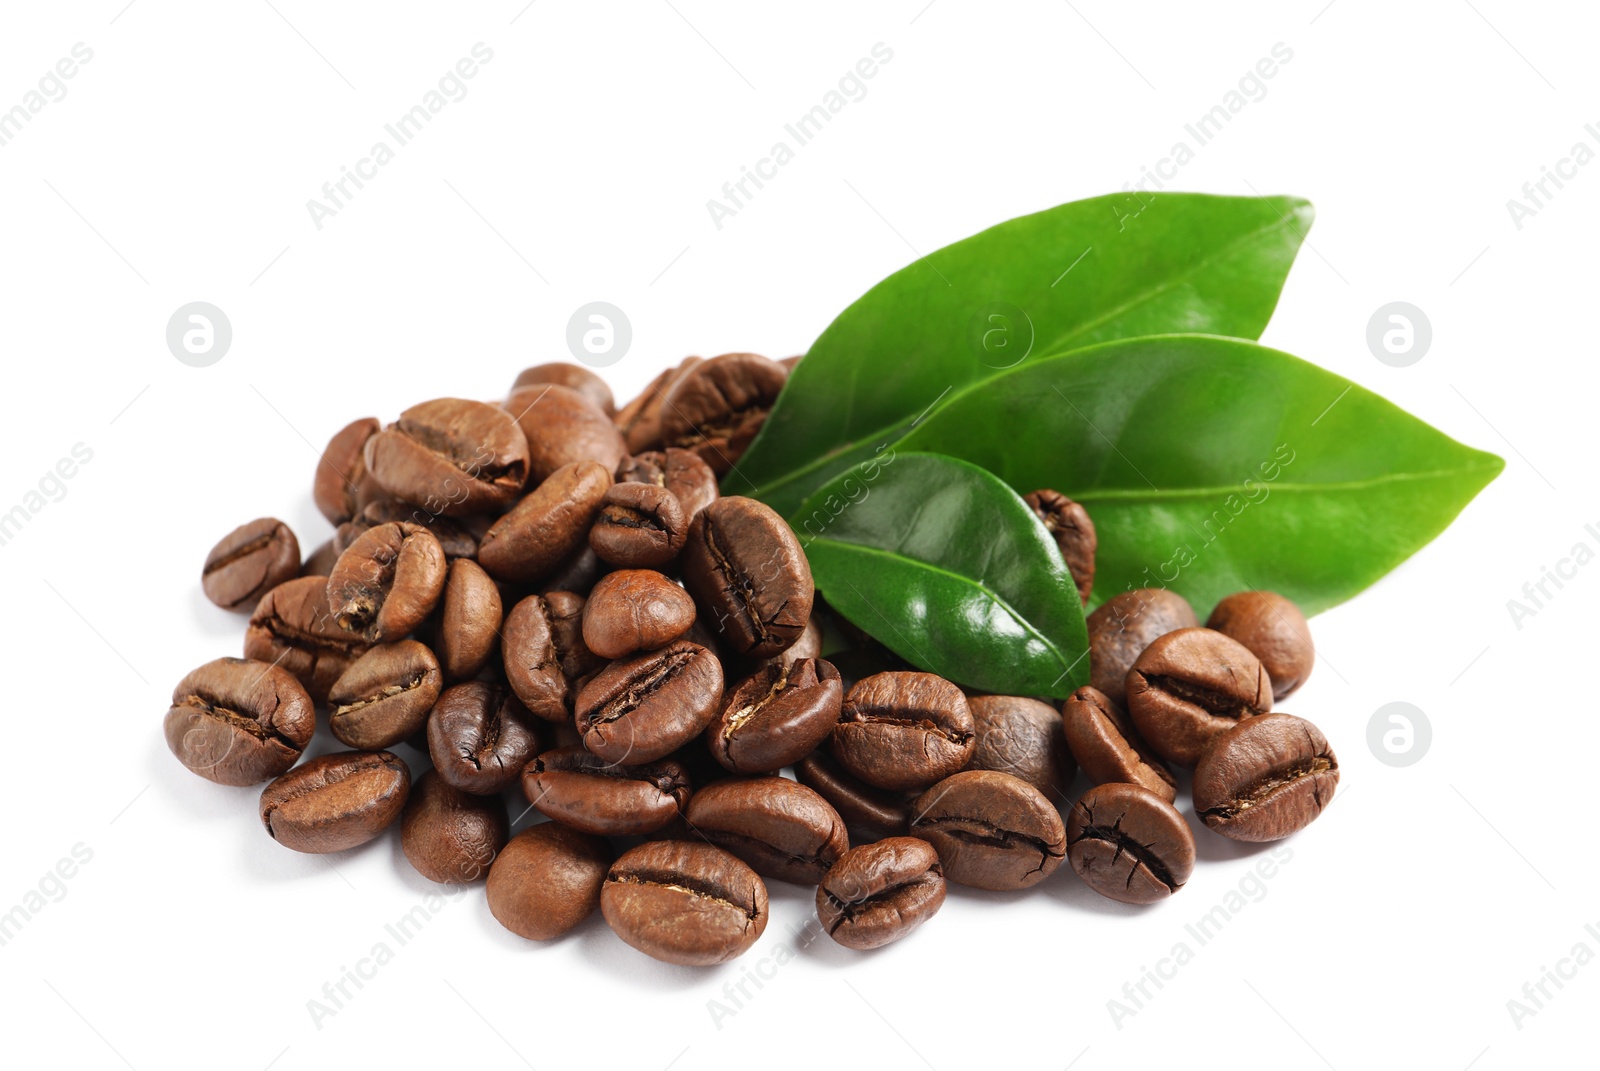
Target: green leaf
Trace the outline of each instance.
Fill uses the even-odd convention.
[[[790,510],[831,476],[884,443],[900,437],[924,410],[946,395],[984,382],[1045,355],[1113,339],[1180,331],[1257,338],[1267,322],[1313,213],[1307,201],[1288,197],[1241,198],[1179,193],[1116,194],[1075,202],[1009,221],[937,251],[884,279],[842,313],[821,335],[791,377],[761,432],[724,482],[725,493],[756,496]]]
[[[818,491],[789,519],[806,551],[817,586],[834,609],[914,665],[981,690],[1011,694],[1065,697],[1088,680],[1087,636],[1079,595],[1052,537],[1019,496],[992,475],[966,462],[931,454],[887,452],[847,472]]]
[[[1022,493],[1049,486],[1083,502],[1098,530],[1096,601],[1132,587],[1169,587],[1188,597],[1202,619],[1221,596],[1243,589],[1276,589],[1312,614],[1359,593],[1435,537],[1504,466],[1502,459],[1457,442],[1378,396],[1322,368],[1252,342],[1204,336],[1165,336],[1121,341],[1029,362],[994,380],[948,395],[921,423],[894,443],[893,450],[939,451],[983,467]]]

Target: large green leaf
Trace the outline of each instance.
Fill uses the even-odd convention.
[[[1181,331],[1256,338],[1267,323],[1313,212],[1308,202],[1290,197],[1241,198],[1179,193],[1117,194],[1080,201],[1012,220],[934,252],[880,282],[846,310],[824,331],[795,371],[757,439],[724,481],[725,492],[749,495],[791,507],[853,461],[833,462],[859,448],[867,453],[898,437],[939,399],[1051,354],[1112,339]]]
[[[1079,595],[1052,537],[1018,495],[991,474],[964,462],[936,454],[887,453],[854,468],[818,491],[789,519],[805,548],[817,586],[832,608],[918,667],[988,692],[1065,697],[1088,680],[1087,638]]]
[[[1434,538],[1503,467],[1502,459],[1457,442],[1378,396],[1322,368],[1252,342],[1203,336],[1164,336],[1116,342],[1030,362],[985,384],[949,395],[892,449],[932,451],[960,457],[995,474],[1021,493],[1052,486],[1085,504],[1098,530],[1096,600],[1133,587],[1167,586],[1189,597],[1202,619],[1218,598],[1241,589],[1279,590],[1311,614],[1357,594]]]

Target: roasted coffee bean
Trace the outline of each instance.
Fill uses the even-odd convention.
[[[510,931],[530,940],[548,940],[564,935],[589,917],[600,904],[601,888],[612,861],[612,853],[605,840],[550,822],[530,827],[511,839],[495,860],[487,878],[487,900],[491,913]]]
[[[831,748],[834,757],[851,773],[870,784],[890,790],[921,790],[965,767],[975,748],[975,725],[966,697],[957,686],[935,675],[921,672],[880,673],[857,683],[844,698],[840,720],[832,733]]]
[[[724,780],[701,788],[691,799],[684,817],[699,835],[739,857],[762,876],[804,885],[816,885],[850,846],[844,820],[818,793],[794,781],[777,776]]]
[[[427,721],[428,749],[437,770],[448,783],[463,791],[480,795],[492,794],[516,783],[524,765],[540,750],[540,737],[532,716],[509,689],[483,681],[469,681],[444,690]]]
[[[559,564],[554,572],[544,578],[536,587],[539,594],[548,594],[554,592],[588,592],[608,568],[585,542],[574,554]]]
[[[529,482],[539,483],[563,466],[580,462],[598,462],[609,472],[613,472],[627,452],[622,436],[609,416],[596,406],[582,393],[557,384],[537,384],[514,391],[504,406],[519,424],[529,444]]]
[[[369,438],[364,451],[366,466],[378,483],[392,496],[423,507],[431,513],[455,517],[502,510],[511,505],[529,478],[529,456],[526,438],[509,413],[498,406],[470,400],[446,398],[425,402],[404,411],[396,422]]]
[[[1179,890],[1192,874],[1195,858],[1194,839],[1185,820],[1171,803],[1137,785],[1108,783],[1090,788],[1069,811],[1066,822],[1067,854],[1072,868],[1093,890],[1114,900],[1130,904],[1147,904],[1162,900]]]
[[[826,660],[806,658],[787,665],[777,663],[766,665],[736,685],[728,694],[705,734],[711,753],[724,768],[737,773],[774,772],[809,755],[828,738],[839,719],[842,703],[842,687],[838,671]]]
[[[495,578],[510,583],[536,583],[555,572],[567,559],[587,545],[587,534],[611,482],[610,467],[593,462],[577,462],[558,469],[493,525],[480,542],[477,561]]]
[[[1147,647],[1129,672],[1127,683],[1129,713],[1136,728],[1157,754],[1178,765],[1193,766],[1211,742],[1242,719],[1270,712],[1274,700],[1270,680],[1257,658],[1235,640],[1209,629],[1191,628],[1168,633]]]
[[[874,949],[904,938],[937,912],[944,902],[946,889],[940,859],[932,845],[918,838],[900,836],[853,848],[846,852],[822,879],[816,894],[817,915],[825,931],[839,944],[857,950]]]
[[[222,657],[191,671],[174,688],[171,706],[163,721],[164,736],[173,754],[191,771],[221,785],[250,786],[276,777],[294,765],[311,739],[315,728],[315,709],[304,687],[289,671],[269,663]]]
[[[448,784],[432,769],[416,780],[401,821],[401,847],[410,864],[429,881],[450,884],[466,884],[486,877],[496,856],[506,844],[509,836],[509,821],[504,801],[498,796],[472,796]]]
[[[1280,702],[1300,687],[1309,675],[1315,663],[1315,651],[1309,627],[1303,614],[1291,600],[1271,591],[1247,591],[1231,595],[1218,602],[1205,626],[1232,637],[1257,656],[1271,679],[1274,700]]]
[[[548,817],[575,829],[598,835],[617,836],[640,835],[656,832],[678,817],[690,799],[691,785],[683,765],[672,759],[630,766],[615,765],[575,746],[547,751],[528,763],[521,778],[523,792],[531,804]]]
[[[815,590],[809,565],[795,535],[784,520],[768,506],[753,499],[729,495],[709,504],[694,517],[686,547],[680,557],[684,583],[706,618],[731,653],[757,659],[769,657],[792,645],[802,633],[810,615]]]
[[[724,684],[720,662],[707,649],[686,641],[677,641],[666,647],[610,664],[580,689],[575,708],[575,723],[587,749],[609,762],[639,764],[662,758],[700,734],[715,714]]]
[[[824,635],[818,620],[818,614],[814,610],[801,634],[792,645],[775,655],[761,661],[758,665],[762,667],[773,665],[788,667],[801,660],[819,658],[822,652]]]
[[[206,557],[202,574],[202,589],[210,601],[222,608],[252,610],[264,595],[273,588],[299,575],[301,565],[299,544],[294,534],[285,523],[274,518],[262,518],[238,527],[218,542]]]
[[[791,374],[801,361],[804,355],[802,354],[780,359],[778,363],[782,364]]]
[[[366,505],[355,517],[338,527],[333,542],[338,553],[342,554],[354,541],[371,528],[390,523],[406,523],[424,527],[439,541],[446,559],[475,558],[479,541],[468,525],[482,522],[478,516],[456,519],[439,516],[417,505],[392,499],[382,499]]]
[[[1170,770],[1138,734],[1122,709],[1091,685],[1076,690],[1063,706],[1062,719],[1067,742],[1078,763],[1093,784],[1128,783],[1139,785],[1171,803],[1176,797],[1176,782]]]
[[[335,737],[350,747],[362,750],[382,750],[404,741],[423,729],[443,686],[440,668],[432,650],[418,641],[408,640],[374,647],[353,663],[329,690],[330,726]]]
[[[281,844],[296,851],[315,854],[342,851],[371,841],[401,815],[410,791],[410,773],[405,763],[390,752],[350,751],[321,756],[287,772],[266,786],[260,798],[259,815],[268,833]]]
[[[316,576],[326,578],[330,573],[339,556],[333,540],[329,539],[325,541],[304,560],[298,575],[302,577]]]
[[[1032,698],[984,695],[969,698],[968,703],[975,723],[975,747],[964,769],[1003,772],[1019,777],[1052,799],[1065,792],[1077,770],[1069,749],[1059,713],[1048,704]]]
[[[338,626],[372,643],[392,642],[416,630],[437,605],[444,588],[448,566],[438,540],[424,527],[403,523],[380,525],[363,534],[341,555],[328,580],[328,602],[335,610]]]
[[[661,451],[649,451],[623,459],[616,472],[617,483],[635,482],[652,484],[672,493],[681,507],[686,521],[692,521],[693,516],[720,496],[716,473],[694,452],[674,447]]]
[[[819,751],[795,763],[795,774],[800,783],[813,789],[838,811],[846,823],[852,842],[861,843],[906,835],[910,818],[910,801],[906,796],[876,788],[854,777],[825,752]]]
[[[513,394],[526,387],[544,384],[555,384],[578,392],[610,418],[616,413],[613,394],[605,380],[588,368],[568,362],[549,362],[524,369],[514,380],[511,390]]]
[[[1053,803],[1029,783],[1011,774],[980,770],[959,772],[935,784],[912,804],[911,834],[930,842],[938,852],[947,881],[998,892],[1032,887],[1055,871],[1066,854],[1066,840],[1061,818]]]
[[[678,365],[662,372],[636,397],[618,411],[614,420],[624,437],[628,451],[635,454],[662,448],[660,418],[664,397],[676,382],[704,361],[701,357],[688,357]]]
[[[631,946],[658,960],[687,966],[710,966],[742,955],[761,935],[769,918],[766,886],[749,866],[724,850],[698,841],[656,841],[637,846],[620,857],[609,869],[601,893],[601,911],[613,930]]]
[[[379,422],[371,417],[354,421],[335,434],[319,459],[313,483],[313,498],[318,509],[331,524],[337,526],[351,519],[367,504],[383,494],[382,490],[370,476],[363,456],[366,442],[381,429]]]
[[[1164,589],[1140,589],[1117,595],[1099,607],[1087,619],[1090,653],[1090,684],[1119,704],[1126,705],[1126,677],[1134,662],[1148,645],[1162,635],[1181,628],[1196,627],[1199,623],[1190,604],[1177,594]]]
[[[588,537],[590,546],[600,558],[611,564],[627,568],[658,568],[673,562],[687,542],[688,519],[673,493],[651,483],[629,482],[615,484],[607,491]]]
[[[587,649],[582,638],[582,620],[585,598],[570,592],[553,592],[545,596],[535,595],[521,600],[506,618],[503,631],[504,667],[509,684],[529,710],[539,718],[555,723],[571,718],[577,680],[600,669],[605,663]]]
[[[269,591],[252,615],[244,642],[244,657],[281,666],[299,679],[315,702],[326,700],[329,688],[349,666],[372,645],[340,628],[327,598],[328,583],[324,578],[312,576],[289,581]]]
[[[655,650],[682,636],[695,620],[695,605],[689,594],[658,571],[645,569],[627,569],[608,574],[597,583],[588,597],[583,611],[583,637],[587,648],[602,658],[615,659],[640,651]]]
[[[677,380],[665,394],[659,413],[660,437],[667,446],[693,450],[720,476],[731,470],[762,426],[786,380],[789,371],[779,363],[752,353],[730,353],[705,361]]]
[[[1278,840],[1299,830],[1314,820],[1332,799],[1339,780],[1338,762],[1324,735],[1309,721],[1287,714],[1270,714],[1242,721],[1211,744],[1196,767],[1193,792],[1196,812],[1208,828],[1236,840],[1255,842]]]
[[[439,658],[445,677],[453,681],[475,677],[493,657],[503,621],[503,606],[498,586],[476,562],[458,558],[450,565],[442,598],[438,645]]]
[[[1095,555],[1097,548],[1097,536],[1093,523],[1083,506],[1057,491],[1042,489],[1024,496],[1024,500],[1044,524],[1055,541],[1074,580],[1083,604],[1087,605],[1091,596],[1095,574]]]

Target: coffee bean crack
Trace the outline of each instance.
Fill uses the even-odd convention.
[[[715,887],[709,883],[697,881],[685,875],[668,872],[636,871],[631,873],[613,874],[609,879],[612,883],[651,886],[685,893],[698,898],[710,900],[734,909],[746,916],[746,930],[759,916],[754,895],[748,896],[748,904],[737,902],[730,897],[727,891]]]
[[[1141,866],[1154,878],[1174,893],[1181,887],[1181,883],[1175,882],[1171,870],[1152,849],[1152,845],[1143,844],[1119,828],[1123,817],[1121,814],[1111,826],[1094,825],[1092,811],[1089,816],[1091,823],[1084,826],[1080,835],[1069,843],[1069,848],[1083,840],[1095,840],[1115,845],[1116,851],[1109,865],[1113,865],[1126,854],[1132,860],[1126,884],[1128,888],[1132,887],[1134,877]]]
[[[1227,803],[1200,812],[1200,818],[1231,819],[1250,809],[1264,804],[1309,778],[1315,803],[1319,814],[1324,804],[1318,774],[1336,771],[1337,765],[1331,756],[1319,755],[1271,771],[1249,783]]]

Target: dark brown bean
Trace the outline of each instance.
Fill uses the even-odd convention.
[[[691,966],[711,966],[736,957],[748,949],[763,933],[769,916],[766,886],[752,869],[731,854],[703,842],[659,841],[643,844],[625,853],[611,866],[601,892],[601,909],[612,929],[629,945],[660,961]]]
[[[1093,523],[1083,506],[1057,491],[1043,488],[1024,496],[1024,500],[1039,518],[1055,541],[1072,576],[1084,605],[1088,604],[1093,589],[1097,536]]]
[[[491,865],[509,838],[509,821],[504,801],[498,796],[476,796],[460,791],[443,780],[436,770],[429,770],[416,781],[401,821],[401,847],[407,859],[418,872],[431,881],[449,884],[471,883],[487,876]]]
[[[844,818],[853,843],[865,842],[905,835],[909,826],[910,802],[904,795],[879,789],[854,777],[825,752],[819,751],[795,763],[795,774],[800,783],[813,789],[833,806]]]
[[[480,542],[477,560],[494,578],[511,583],[537,583],[556,571],[570,556],[587,547],[587,533],[611,484],[610,468],[593,462],[578,462],[558,469],[493,525]]]
[[[611,664],[582,687],[575,706],[575,723],[587,749],[609,762],[638,764],[664,757],[703,732],[715,713],[724,686],[720,662],[707,649],[686,641],[677,641],[666,647]]]
[[[532,595],[520,601],[506,618],[503,630],[503,653],[506,678],[517,695],[535,716],[556,723],[571,718],[577,680],[600,669],[605,663],[587,649],[582,638],[583,597],[570,592],[552,592],[547,595]]]
[[[225,609],[252,611],[265,593],[300,574],[301,565],[299,544],[294,534],[285,523],[274,518],[260,518],[237,528],[217,543],[206,557],[202,573],[202,589],[210,601]]]
[[[438,539],[446,559],[476,558],[478,540],[469,525],[485,522],[478,516],[455,519],[436,515],[418,505],[387,498],[369,503],[354,518],[338,526],[333,542],[338,553],[342,554],[354,541],[371,528],[390,523],[406,523],[424,527]]]
[[[840,764],[857,777],[880,788],[905,791],[925,788],[963,768],[975,749],[975,725],[965,696],[957,686],[933,674],[918,672],[880,673],[857,683],[844,699],[839,723],[832,732],[831,751]]]
[[[375,647],[356,660],[329,689],[330,727],[335,737],[350,747],[362,750],[381,750],[404,741],[423,729],[442,688],[442,677],[436,657],[427,646],[411,639]]]
[[[661,445],[660,415],[665,395],[676,382],[704,361],[702,357],[688,357],[678,365],[662,372],[637,396],[619,410],[614,420],[624,437],[627,448],[633,454],[659,449]]]
[[[441,776],[454,787],[473,794],[488,795],[515,784],[525,764],[540,750],[540,737],[534,720],[510,689],[483,681],[468,681],[444,690],[427,721],[428,750]]]
[[[398,422],[373,435],[366,443],[364,457],[369,472],[390,495],[420,506],[432,513],[455,517],[502,510],[512,504],[528,478],[529,457],[527,440],[509,413],[497,406],[469,400],[444,398],[422,403],[404,411]]]
[[[311,739],[315,728],[315,709],[304,687],[289,671],[269,663],[223,657],[192,670],[175,686],[162,729],[169,748],[184,766],[200,776],[222,785],[251,786],[278,776],[294,765]]]
[[[1140,589],[1119,594],[1102,605],[1087,618],[1090,647],[1090,684],[1120,705],[1126,705],[1126,677],[1134,662],[1147,646],[1162,635],[1181,628],[1196,627],[1199,623],[1190,604],[1176,593],[1163,589]]]
[[[703,362],[673,383],[662,401],[659,417],[661,439],[667,446],[694,450],[719,475],[729,472],[759,431],[787,378],[788,370],[779,363],[753,353],[729,353]]]
[[[653,484],[673,494],[681,507],[686,521],[692,521],[695,514],[720,496],[716,473],[694,452],[673,447],[662,451],[648,451],[624,459],[616,472],[617,483],[636,482]]]
[[[652,483],[630,482],[615,484],[607,491],[589,534],[589,545],[601,559],[614,565],[629,568],[660,568],[673,561],[686,544],[689,520],[675,496],[669,491]]]
[[[987,890],[1006,891],[1030,887],[1052,874],[1065,857],[1066,841],[1061,819],[1053,803],[1030,784],[1010,774],[991,771],[965,771],[949,776],[929,789],[912,804],[911,835],[927,840],[938,851],[946,880]]]
[[[490,662],[499,639],[503,615],[503,605],[498,586],[476,562],[464,558],[451,562],[442,597],[438,644],[441,667],[446,678],[455,681],[474,677]]]
[[[511,390],[513,394],[526,387],[541,384],[555,384],[578,392],[610,418],[615,415],[615,405],[612,391],[603,378],[588,368],[568,362],[548,362],[524,369],[514,380]]]
[[[529,450],[529,480],[539,483],[561,467],[578,462],[598,462],[610,473],[627,453],[623,439],[609,415],[593,404],[583,393],[561,385],[548,383],[533,385],[513,391],[504,406],[517,422],[526,437]]]
[[[324,702],[334,681],[372,645],[340,628],[327,598],[328,584],[324,578],[312,576],[289,581],[269,591],[252,615],[244,642],[244,657],[281,666],[301,681],[314,701]]]
[[[632,766],[610,764],[580,747],[565,747],[543,753],[527,764],[521,779],[523,791],[530,803],[546,816],[573,828],[598,835],[623,836],[654,833],[679,816],[690,797],[691,785],[682,764],[672,759]]]
[[[701,615],[732,653],[758,659],[773,656],[796,642],[808,622],[815,592],[810,567],[794,533],[775,511],[754,499],[728,495],[708,505],[693,518],[687,545],[680,557],[684,584],[701,609]]]
[[[352,751],[325,755],[293,769],[267,785],[260,798],[259,814],[266,831],[279,843],[298,852],[320,854],[347,850],[374,839],[402,814],[410,790],[410,773],[404,762],[389,752]]]
[[[682,636],[695,621],[695,604],[686,591],[659,572],[647,569],[625,569],[605,575],[594,587],[585,604],[583,614],[583,640],[590,651],[605,659],[617,659],[638,651],[655,650]]]
[[[737,773],[771,773],[802,759],[826,741],[839,719],[843,693],[838,671],[826,660],[805,658],[788,665],[776,662],[763,667],[731,689],[705,734],[712,754],[723,767]]]
[[[348,521],[365,506],[383,493],[367,471],[363,454],[366,442],[381,429],[379,422],[373,417],[355,420],[335,434],[319,458],[313,484],[313,498],[318,509],[329,522],[336,526]]]
[[[1104,694],[1090,685],[1076,690],[1063,706],[1062,717],[1066,739],[1080,766],[1093,784],[1132,782],[1171,802],[1176,798],[1176,781],[1170,770],[1138,734],[1124,712]]]
[[[1149,904],[1166,898],[1182,888],[1192,874],[1195,858],[1194,838],[1181,814],[1167,801],[1135,784],[1107,783],[1093,787],[1081,797],[1066,816],[1067,856],[1075,872],[1097,893],[1127,904]]]
[[[1238,841],[1260,842],[1281,839],[1305,827],[1318,817],[1333,797],[1340,776],[1337,759],[1323,734],[1311,722],[1286,714],[1269,714],[1242,721],[1217,739],[1199,760],[1194,777],[1195,811],[1208,828]]]
[[[945,885],[939,856],[931,844],[918,838],[901,836],[853,848],[846,852],[824,877],[816,892],[817,915],[825,931],[839,944],[857,950],[875,949],[906,937],[939,910],[945,899]]]
[[[328,602],[335,612],[339,627],[372,643],[393,642],[415,631],[433,610],[443,592],[448,567],[439,541],[425,528],[407,523],[378,525],[360,536],[340,557],[328,579]]]
[[[739,857],[762,876],[804,885],[816,885],[850,846],[844,820],[818,793],[792,780],[770,776],[724,780],[701,788],[690,801],[684,818],[699,835]]]
[[[1211,742],[1242,719],[1269,712],[1274,701],[1270,681],[1258,659],[1239,643],[1212,629],[1190,628],[1168,633],[1147,646],[1127,676],[1128,711],[1136,728],[1157,754],[1178,765],[1193,766]]]
[[[1257,656],[1271,679],[1274,700],[1280,702],[1299,688],[1309,676],[1315,664],[1315,648],[1306,619],[1294,602],[1276,593],[1268,591],[1246,591],[1231,595],[1218,602],[1205,626],[1232,637]]]
[[[530,940],[550,940],[568,933],[592,914],[599,905],[601,888],[613,858],[606,841],[551,822],[532,826],[511,839],[494,862],[487,881],[487,901],[492,914],[510,931]]]
[[[1051,799],[1064,795],[1076,772],[1076,766],[1069,750],[1058,712],[1047,703],[1025,697],[985,695],[969,697],[968,704],[975,723],[975,747],[964,769],[1002,772],[1020,777]]]

